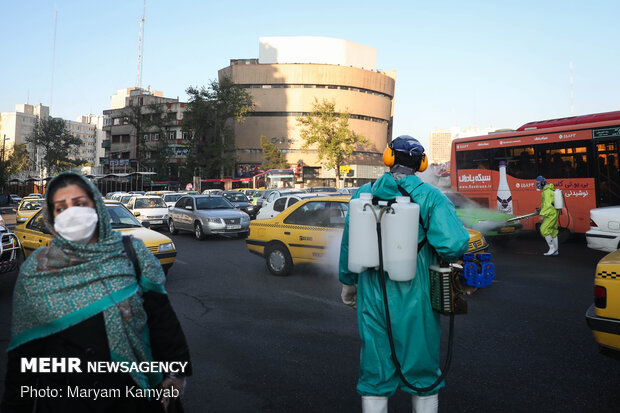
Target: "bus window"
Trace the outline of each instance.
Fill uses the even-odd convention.
[[[499,161],[505,161],[507,166],[507,174],[519,179],[535,179],[537,175],[534,159],[534,147],[528,147],[497,148],[493,150],[493,156],[491,169],[495,170],[499,170]]]
[[[459,165],[459,169],[489,169],[490,163],[489,154],[489,150],[474,150],[468,151],[457,152],[457,164]]]
[[[588,151],[585,142],[569,142],[571,143],[559,144],[541,145],[538,151],[538,163],[540,174],[548,178],[582,178],[593,177],[593,171],[588,165]]]

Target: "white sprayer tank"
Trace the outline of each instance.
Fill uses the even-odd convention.
[[[372,194],[368,193],[362,193],[359,198],[353,199],[349,202],[349,236],[348,267],[349,271],[360,273],[369,268],[374,268],[379,267],[378,241],[375,216],[373,213],[373,208],[378,217],[379,208],[372,206]],[[371,205],[369,207],[363,208],[367,204]]]
[[[564,206],[563,197],[562,191],[559,189],[555,189],[554,192],[554,207],[557,209],[563,209]]]
[[[416,273],[419,219],[420,208],[418,204],[411,202],[409,197],[396,197],[396,202],[391,205],[393,212],[385,212],[381,221],[382,235],[382,245],[384,269],[388,274],[390,279],[394,281],[409,281],[415,278]]]

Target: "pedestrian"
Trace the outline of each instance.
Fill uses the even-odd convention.
[[[363,185],[351,198],[359,198],[360,193],[369,193],[386,201],[401,195],[400,185],[420,207],[420,216],[423,225],[418,228],[418,239],[425,242],[418,250],[416,276],[410,281],[393,281],[385,276],[396,356],[400,363],[402,372],[407,381],[415,387],[422,388],[434,385],[441,373],[439,366],[441,327],[439,314],[431,308],[429,266],[437,262],[438,256],[449,261],[456,261],[468,248],[469,235],[456,214],[453,204],[436,187],[424,183],[414,173],[426,170],[427,161],[423,146],[416,139],[405,135],[393,140],[384,153],[384,163],[392,168],[372,184]],[[444,385],[443,380],[430,390],[422,393],[410,388],[400,379],[392,359],[378,269],[369,269],[358,274],[348,271],[348,250],[349,218],[347,214],[341,247],[339,271],[339,279],[343,283],[342,296],[343,302],[357,309],[359,333],[362,342],[360,362],[360,375],[357,388],[362,397],[362,412],[387,412],[388,399],[399,387],[412,395],[413,411],[419,413],[438,412],[438,392]]]
[[[160,412],[182,409],[179,399],[173,396],[181,393],[187,376],[191,374],[191,362],[184,334],[164,289],[165,276],[158,261],[139,239],[123,239],[119,232],[113,231],[104,201],[95,186],[83,176],[66,171],[53,179],[48,186],[42,215],[53,238],[48,246],[34,250],[22,266],[14,289],[11,340],[9,344],[4,394],[1,407],[3,412]],[[181,371],[166,373],[133,369],[126,373],[92,372],[86,369],[90,362],[122,362],[135,366],[152,361],[187,363]],[[22,359],[41,360],[46,357],[77,358],[82,372],[22,372]],[[159,399],[135,396],[135,389],[167,389],[159,394],[172,395]],[[69,388],[87,392],[91,397],[70,397]],[[105,390],[110,397],[93,397],[96,391]],[[58,390],[61,397],[53,397],[53,390]],[[46,389],[46,394],[35,391]]]
[[[541,201],[541,205],[538,209],[539,215],[543,217],[542,223],[540,226],[540,233],[545,239],[549,247],[549,251],[543,254],[546,256],[557,256],[559,253],[558,230],[558,222],[559,212],[554,205],[554,185],[546,181],[545,177],[539,175],[536,179],[536,187],[539,192],[542,188]]]

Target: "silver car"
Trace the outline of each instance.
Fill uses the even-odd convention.
[[[235,208],[227,199],[222,196],[216,195],[190,195],[180,198],[172,208],[170,208],[168,216],[168,226],[170,233],[174,235],[181,230],[193,232],[196,238],[200,240],[204,239],[206,235],[217,234],[235,234],[241,238],[247,237],[249,230],[250,218],[248,214]]]

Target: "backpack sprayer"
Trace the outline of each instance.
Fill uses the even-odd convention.
[[[426,230],[419,214],[420,208],[400,185],[398,190],[404,195],[388,201],[374,197],[369,193],[362,193],[359,198],[350,201],[349,224],[349,252],[348,269],[353,272],[360,273],[366,269],[379,268],[379,278],[385,307],[387,330],[393,363],[400,378],[407,387],[419,393],[427,392],[438,386],[447,374],[451,363],[453,344],[454,315],[467,313],[467,304],[463,297],[465,293],[461,288],[461,284],[479,288],[490,285],[494,275],[494,266],[490,262],[491,254],[479,254],[483,272],[478,273],[474,254],[465,254],[463,264],[450,263],[440,260],[440,264],[430,266],[431,301],[433,309],[442,314],[450,316],[450,321],[447,356],[440,376],[432,385],[422,388],[415,387],[405,379],[395,351],[385,280],[385,270],[392,281],[410,281],[415,279],[418,253],[426,243],[426,238],[418,245],[418,230],[419,226]]]

